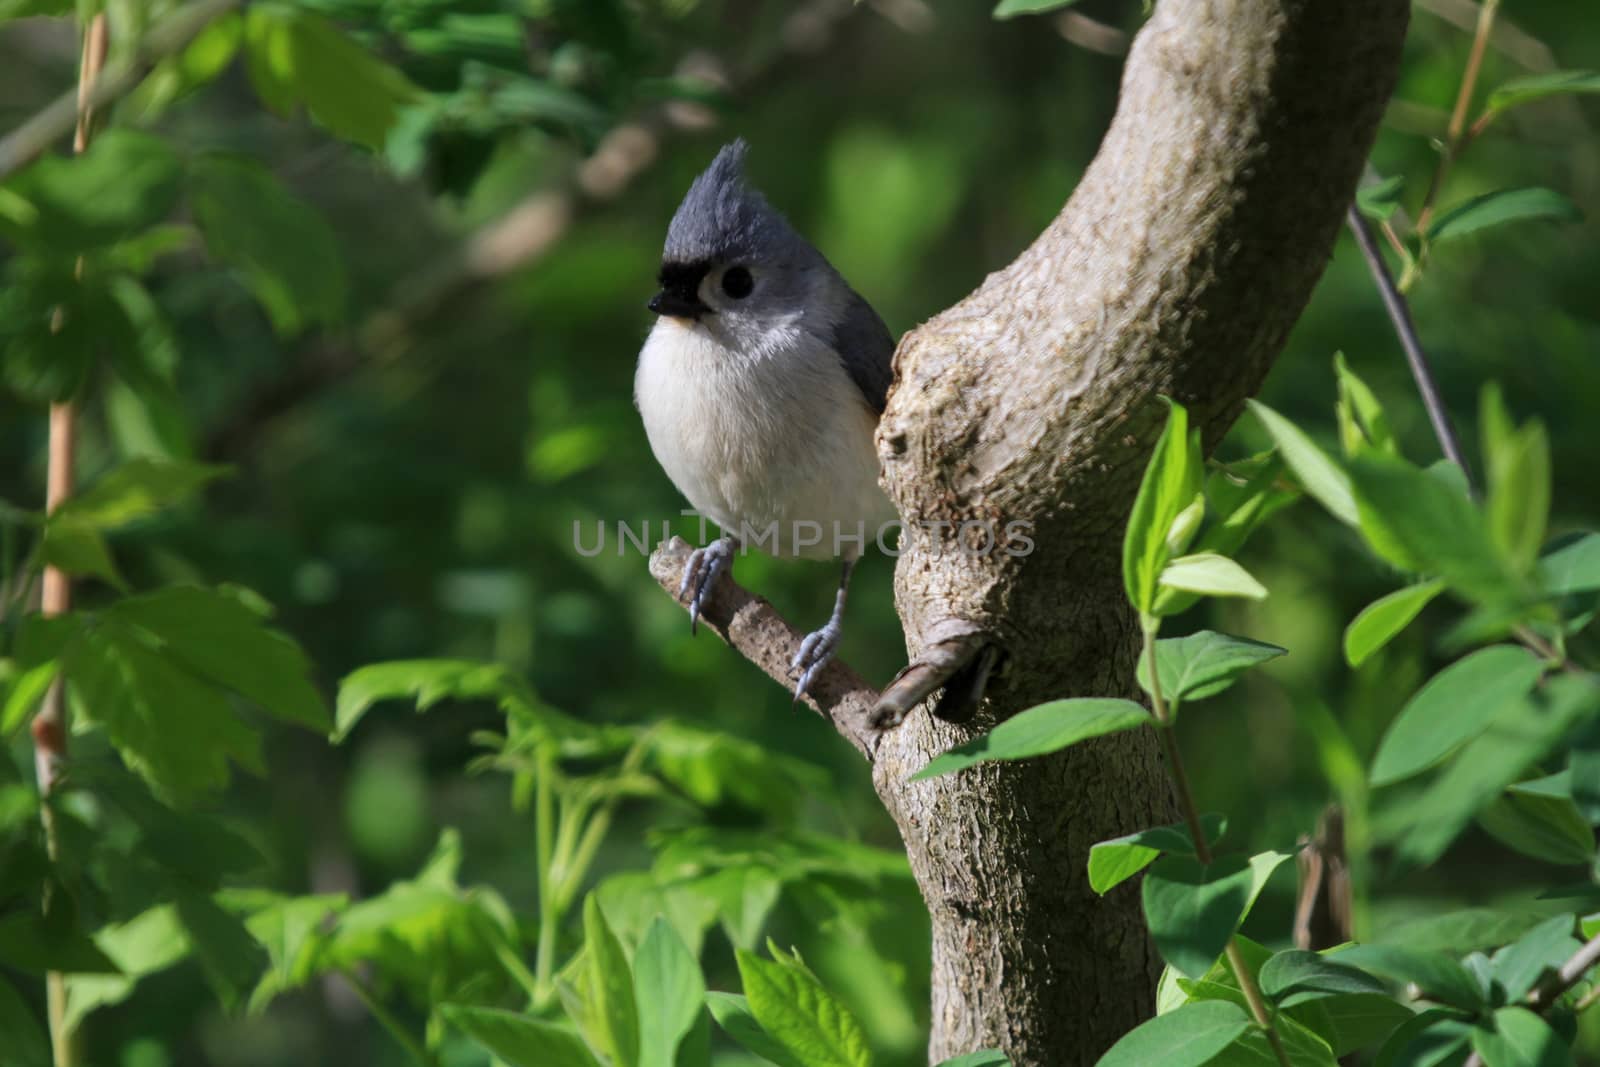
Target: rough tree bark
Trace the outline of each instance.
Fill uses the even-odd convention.
[[[885,485],[908,524],[943,524],[938,535],[912,538],[896,569],[896,598],[913,665],[890,690],[920,697],[983,647],[1001,654],[978,720],[958,727],[918,711],[881,737],[870,733],[871,693],[843,666],[821,680],[818,707],[874,761],[874,785],[899,827],[933,922],[933,1060],[996,1046],[1027,1067],[1084,1065],[1152,1011],[1155,968],[1132,883],[1100,899],[1088,889],[1084,864],[1091,843],[1173,818],[1153,738],[1141,731],[1023,763],[989,765],[921,783],[906,780],[932,757],[1021,709],[1063,695],[1132,695],[1138,629],[1125,604],[1119,572],[1122,529],[1163,413],[1162,394],[1187,404],[1213,444],[1259,385],[1322,272],[1396,77],[1409,0],[1162,0],[1130,51],[1117,113],[1096,158],[1062,212],[1034,244],[960,303],[905,336],[896,353],[896,382],[877,436]],[[741,591],[724,590],[706,620],[752,660],[780,678],[798,635]],[[993,526],[1030,521],[1035,549],[1025,556],[963,552],[955,530],[972,519]],[[682,545],[659,552],[652,569],[675,586]]]

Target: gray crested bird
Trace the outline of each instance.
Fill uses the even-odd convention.
[[[640,353],[634,395],[654,454],[671,480],[695,508],[722,528],[722,537],[693,552],[683,575],[678,597],[688,596],[692,629],[711,588],[743,547],[758,547],[776,556],[842,560],[834,609],[826,625],[806,637],[790,665],[798,701],[838,647],[851,573],[863,550],[897,514],[878,484],[879,469],[873,437],[892,377],[893,336],[875,311],[743,177],[744,141],[726,145],[691,186],[669,225],[659,274],[660,290],[647,305],[658,317]]]

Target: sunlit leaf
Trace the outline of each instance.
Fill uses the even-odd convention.
[[[1224,556],[1213,554],[1196,554],[1172,559],[1161,572],[1159,581],[1162,586],[1207,596],[1261,599],[1267,595],[1267,590],[1238,563]]]
[[[1406,587],[1386,595],[1365,607],[1347,627],[1343,639],[1344,656],[1351,667],[1359,667],[1409,625],[1427,604],[1445,589],[1442,581],[1431,580]]]
[[[639,1020],[634,990],[634,982],[626,956],[601,910],[597,899],[591,894],[585,901],[583,910],[586,963],[586,999],[600,1037],[602,1050],[613,1067],[636,1067],[639,1061]]]
[[[13,234],[59,253],[87,250],[116,241],[163,220],[176,201],[182,178],[178,158],[163,138],[124,128],[112,128],[98,135],[84,154],[71,156],[46,155],[3,186],[20,197],[36,212],[31,221]]]
[[[1600,589],[1600,533],[1585,533],[1539,559],[1537,572],[1543,589],[1551,595],[1560,596]]]
[[[784,956],[768,961],[746,950],[738,950],[737,961],[748,1003],[763,1030],[808,1067],[869,1067],[873,1060],[864,1031],[851,1013],[829,993],[797,959]]]
[[[1174,521],[1202,489],[1204,475],[1197,437],[1190,434],[1186,408],[1169,400],[1169,417],[1147,465],[1126,529],[1123,548],[1123,578],[1130,601],[1138,611],[1148,614],[1155,605],[1158,581],[1170,554],[1167,538]]]
[[[1369,447],[1383,454],[1398,455],[1398,447],[1384,411],[1376,396],[1362,379],[1351,370],[1343,353],[1335,353],[1334,362],[1339,394],[1337,408],[1341,429],[1341,435],[1347,457]]]
[[[707,1005],[720,1028],[744,1048],[778,1067],[811,1067],[810,1063],[797,1056],[765,1030],[757,1020],[747,998],[742,995],[714,991],[707,994]]]
[[[1525,792],[1514,787],[1477,814],[1478,824],[1498,841],[1517,852],[1558,865],[1586,865],[1595,859],[1596,849],[1594,832],[1571,797]]]
[[[1383,993],[1385,989],[1380,982],[1355,967],[1310,951],[1291,949],[1276,953],[1261,969],[1259,980],[1262,993],[1272,1000],[1280,1000],[1296,993],[1349,994]]]
[[[0,707],[0,738],[8,738],[28,722],[59,672],[59,661],[49,660],[28,669],[12,681],[3,703]]]
[[[915,781],[950,773],[987,761],[1022,759],[1057,751],[1087,739],[1132,729],[1153,721],[1146,709],[1130,700],[1108,698],[1069,698],[1036,706],[1005,720],[988,733],[953,749],[936,758],[910,778]]]
[[[1137,832],[1094,844],[1091,848],[1088,864],[1088,874],[1091,887],[1096,893],[1103,895],[1115,886],[1142,870],[1163,853],[1194,855],[1194,845],[1186,824],[1180,823]],[[1201,823],[1209,843],[1214,844],[1222,835],[1226,826],[1226,819],[1219,814],[1208,813],[1201,816]]]
[[[1243,1009],[1227,1001],[1210,1000],[1191,1003],[1147,1021],[1125,1035],[1097,1061],[1097,1067],[1147,1067],[1157,1063],[1174,1067],[1197,1067],[1208,1062],[1250,1027],[1251,1022]]]
[[[1523,998],[1550,972],[1559,970],[1582,946],[1574,936],[1575,923],[1572,915],[1559,915],[1542,922],[1495,954],[1492,960],[1494,977],[1500,983],[1506,1002],[1514,1002]]]
[[[1273,440],[1285,462],[1305,490],[1339,520],[1352,527],[1359,525],[1359,518],[1349,476],[1318,446],[1301,430],[1286,418],[1252,399],[1249,406]]]
[[[148,516],[189,498],[206,485],[229,472],[225,466],[137,458],[118,466],[66,502],[52,516],[52,520],[68,521],[99,529],[113,529]]]

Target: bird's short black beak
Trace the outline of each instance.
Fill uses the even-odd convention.
[[[647,304],[648,309],[658,315],[670,317],[697,320],[710,309],[695,296],[662,288]]]

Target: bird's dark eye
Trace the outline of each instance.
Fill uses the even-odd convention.
[[[735,299],[741,299],[749,295],[753,288],[753,280],[749,270],[741,266],[735,266],[727,269],[722,276],[721,285],[726,294]]]

